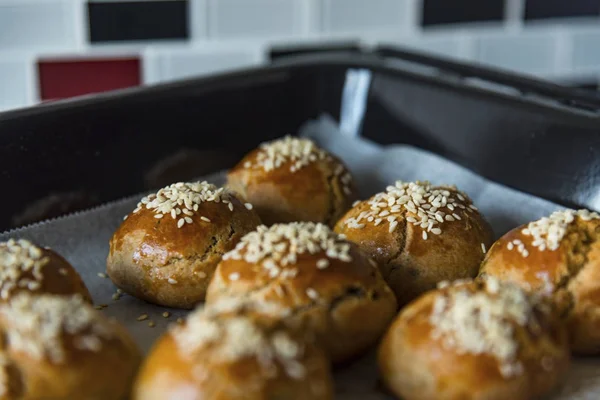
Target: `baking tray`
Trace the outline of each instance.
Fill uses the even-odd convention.
[[[379,48],[281,57],[270,66],[216,76],[81,98],[0,114],[0,181],[5,189],[0,212],[0,231],[37,220],[83,209],[93,209],[1,235],[36,238],[66,253],[73,242],[87,238],[85,245],[76,247],[79,253],[104,251],[111,229],[78,231],[84,217],[110,209],[117,214],[111,220],[113,225],[130,210],[140,193],[170,182],[214,173],[232,166],[243,154],[261,142],[299,131],[303,124],[323,114],[331,115],[340,128],[333,143],[364,139],[380,145],[402,144],[433,152],[466,167],[470,173],[559,205],[600,208],[598,165],[600,122],[598,111],[600,100],[594,95],[493,70],[461,64],[393,48]],[[338,373],[342,398],[383,399],[381,392],[374,390],[377,380],[370,379],[366,388],[358,377],[374,369],[368,359]],[[564,398],[597,399],[600,392],[599,371],[596,360],[578,360],[574,371],[578,377]],[[131,298],[124,298],[119,316],[123,323],[132,320],[148,306]],[[145,349],[167,324],[157,316],[157,328],[150,334],[146,325],[133,325],[133,335],[145,338]],[[114,288],[105,280],[93,296],[106,303]],[[85,268],[88,285],[90,273],[102,272],[105,259],[97,257]],[[63,231],[54,228],[74,219],[81,223]],[[515,218],[498,230],[502,231],[521,221]]]

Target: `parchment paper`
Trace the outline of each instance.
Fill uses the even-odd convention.
[[[301,130],[301,135],[313,138],[323,147],[341,157],[355,176],[362,194],[365,198],[397,180],[429,180],[433,183],[443,183],[454,184],[467,193],[492,225],[497,237],[516,226],[548,214],[561,207],[552,203],[511,189],[489,181],[460,166],[433,154],[408,146],[402,145],[383,147],[362,139],[343,135],[331,118],[323,117],[318,120],[308,122]],[[124,294],[118,301],[111,300],[115,289],[110,280],[96,275],[104,272],[109,239],[126,214],[133,210],[142,194],[90,210],[0,234],[0,240],[11,238],[26,238],[44,246],[50,246],[70,261],[79,272],[93,295],[95,304],[108,304],[102,312],[117,319],[128,328],[143,350],[147,351],[156,338],[178,317],[185,316],[186,312],[151,305]],[[336,387],[338,399],[359,400],[391,399],[379,389],[373,351],[362,358],[336,372]],[[573,359],[573,364],[565,383],[551,399],[560,400],[600,399],[600,359]],[[224,183],[224,171],[202,178],[219,185]],[[148,314],[149,319],[145,321],[136,321],[141,314]],[[164,310],[172,313],[170,318],[161,317]],[[156,322],[156,326],[152,328],[148,326],[149,320]]]

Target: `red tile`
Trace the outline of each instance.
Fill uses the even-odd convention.
[[[38,62],[40,93],[41,100],[62,99],[87,94],[101,92],[140,85],[140,62],[139,58],[99,59],[89,60],[80,59],[74,60],[43,60]]]

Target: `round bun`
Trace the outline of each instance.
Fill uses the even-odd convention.
[[[33,295],[22,292],[0,306],[0,331],[4,338],[0,350],[0,399],[43,399],[66,400],[74,399],[89,400],[121,400],[128,396],[138,366],[141,361],[141,354],[124,329],[107,319],[78,296]]]
[[[78,294],[86,301],[91,303],[91,296],[83,281],[75,269],[63,258],[55,252],[49,249],[40,248],[29,241],[24,239],[15,240],[11,239],[6,242],[0,243],[0,301],[4,302],[19,293],[26,292],[41,294],[71,295]]]
[[[379,348],[378,361],[383,382],[395,394],[405,400],[507,400],[528,400],[545,396],[557,385],[569,366],[570,358],[567,334],[558,314],[550,304],[527,294],[515,285],[504,283],[492,278],[458,283],[425,294],[403,309],[386,334]]]
[[[350,207],[356,196],[356,192],[351,175],[339,159],[316,146],[311,140],[288,137],[264,144],[247,155],[228,173],[228,186],[254,205],[264,224],[269,224],[302,221],[320,222],[332,226]]]
[[[335,232],[344,235],[380,264],[383,277],[394,292],[401,307],[426,291],[432,289],[441,281],[476,277],[486,249],[493,243],[493,233],[491,228],[468,197],[454,187],[431,186],[429,182],[407,182],[397,181],[394,186],[388,186],[385,192],[379,193],[353,207],[336,225]]]
[[[242,236],[256,227],[260,221],[256,213],[229,191],[204,182],[190,183],[176,183],[142,199],[135,210],[129,214],[110,240],[110,247],[107,263],[107,273],[116,286],[134,296],[152,303],[165,306],[189,309],[204,299],[207,287],[214,271],[223,254],[232,249]]]
[[[227,302],[201,308],[191,314],[183,325],[174,327],[157,342],[142,367],[135,384],[132,400],[225,399],[229,400],[296,399],[328,400],[333,398],[332,380],[327,359],[321,350],[299,333],[284,327],[281,319],[267,317],[273,310],[264,311],[252,306],[235,302]]]
[[[376,264],[366,256],[354,245],[340,238],[324,224],[306,223],[276,224],[269,228],[262,226],[244,237],[234,250],[226,254],[217,269],[209,287],[207,297],[208,304],[224,299],[236,299],[259,302],[266,301],[278,305],[290,313],[290,323],[300,329],[312,332],[334,362],[341,362],[360,354],[378,340],[395,314],[397,306],[393,293],[382,278]]]
[[[573,352],[580,354],[600,354],[600,215],[584,210],[568,210],[555,212],[550,216],[514,229],[503,236],[492,246],[482,265],[480,273],[516,283],[524,289],[552,295],[566,320]]]

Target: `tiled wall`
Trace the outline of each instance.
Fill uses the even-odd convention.
[[[266,63],[271,47],[289,44],[314,44],[353,40],[371,44],[377,43],[396,44],[463,60],[487,64],[596,89],[600,70],[600,0],[173,0],[0,0],[0,110],[36,104],[41,101],[141,84],[149,84]]]

